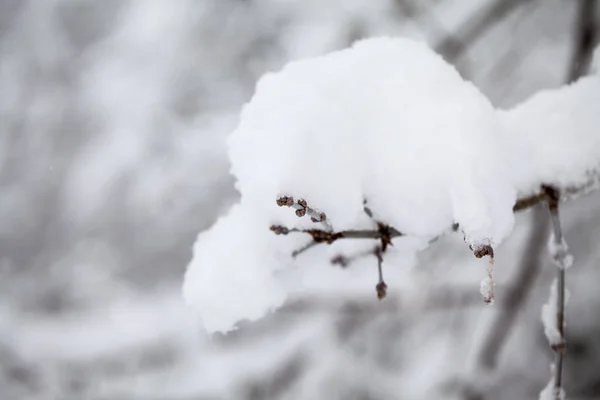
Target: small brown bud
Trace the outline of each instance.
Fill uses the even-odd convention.
[[[484,245],[482,246],[476,247],[474,248],[470,246],[474,253],[475,257],[480,258],[484,257],[485,256],[490,256],[493,260],[494,256],[494,253],[493,248],[489,245]]]
[[[318,214],[317,217],[311,217],[311,221],[316,223],[317,222],[322,222],[326,220],[326,214],[322,212]]]
[[[297,201],[298,204],[304,208],[308,208],[306,200],[302,199],[301,199]]]
[[[349,259],[345,256],[341,254],[339,254],[331,259],[331,263],[334,265],[338,265],[342,268],[346,268],[349,264]]]
[[[306,214],[306,210],[304,207],[303,209],[299,209],[295,211],[295,214],[299,217],[304,217]]]
[[[277,235],[286,235],[289,233],[289,229],[287,227],[280,225],[272,225],[270,228],[270,230],[274,232]]]
[[[279,198],[278,198],[276,202],[279,207],[288,206],[289,207],[293,205],[293,197],[289,196],[283,196]]]
[[[376,285],[376,289],[377,297],[379,300],[383,300],[386,297],[387,293],[387,286],[385,282],[383,280]]]

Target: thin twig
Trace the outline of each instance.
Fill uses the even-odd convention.
[[[560,251],[556,260],[557,264],[557,279],[556,328],[559,334],[560,340],[560,344],[551,346],[555,352],[554,375],[554,392],[558,395],[562,390],[562,367],[566,341],[564,337],[565,282],[565,277],[566,259],[567,255],[565,251]],[[550,214],[554,237],[554,242],[557,247],[563,247],[564,239],[559,216],[559,201],[560,195],[558,190],[548,186],[543,188],[547,195],[548,201],[548,207]]]
[[[509,285],[502,292],[501,300],[490,323],[481,345],[475,351],[476,367],[484,367],[492,370],[496,365],[507,338],[513,326],[519,311],[522,307],[540,269],[542,251],[546,242],[545,238],[548,227],[548,219],[544,209],[539,207],[533,210],[532,223],[533,228],[525,245],[522,257],[515,275],[511,280]]]
[[[340,239],[382,239],[386,233],[376,230],[370,230],[366,229],[362,230],[345,230],[337,232],[331,232],[315,229],[306,229],[290,228],[280,225],[273,225],[269,228],[276,234],[281,235],[285,235],[296,232],[302,233],[306,233],[312,236],[314,240],[320,243],[325,243],[330,244]],[[394,238],[403,236],[405,235],[394,229],[389,232],[389,238]]]
[[[350,264],[360,259],[373,254],[372,249],[367,251],[363,251],[355,254],[351,256],[347,256],[343,254],[339,254],[335,256],[331,259],[331,264],[338,265],[342,268],[346,268],[350,266]]]
[[[294,258],[298,256],[300,254],[319,244],[319,242],[314,241],[310,241],[312,242],[309,242],[305,245],[299,249],[296,250],[292,252],[292,257]]]
[[[325,213],[318,211],[307,204],[306,200],[302,199],[296,201],[290,196],[283,196],[277,199],[277,205],[281,207],[289,207],[295,209],[295,214],[299,217],[309,216],[313,222],[322,224],[326,229],[308,229],[290,228],[280,225],[273,225],[269,228],[277,235],[286,235],[290,233],[306,233],[312,237],[312,241],[291,253],[294,258],[321,243],[331,244],[340,239],[373,239],[381,241],[380,253],[385,252],[388,245],[392,245],[392,239],[403,236],[403,233],[392,227],[376,220],[372,211],[367,205],[367,200],[364,201],[364,212],[377,224],[377,229],[347,230],[335,232]],[[533,206],[544,200],[547,195],[542,190],[540,193],[527,197],[518,200],[513,208],[515,212],[524,210]],[[493,248],[489,245],[482,245],[477,247],[470,247],[476,257],[480,258],[487,255],[493,263],[494,253]],[[348,258],[343,255],[338,255],[332,259],[332,264],[338,264],[345,267],[357,257]],[[493,282],[490,268],[488,274],[490,289],[490,295],[485,297],[486,302],[491,303],[493,299]],[[387,286],[380,280],[377,291],[380,298],[380,294],[384,293]],[[454,231],[458,230],[458,224],[453,224],[449,231]]]
[[[386,250],[381,248],[382,247],[378,247],[373,250],[378,262],[378,282],[376,286],[376,291],[378,299],[381,300],[385,298],[387,294],[387,285],[383,278],[382,265],[383,261],[383,257],[382,252]]]
[[[286,206],[295,209],[295,213],[298,217],[302,217],[306,215],[310,217],[313,222],[317,223],[321,223],[327,231],[331,231],[332,227],[330,222],[327,218],[325,213],[314,209],[308,206],[307,202],[303,199],[296,201],[290,196],[283,196],[277,199],[277,205],[281,207]]]

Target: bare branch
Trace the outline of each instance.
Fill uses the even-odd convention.
[[[495,3],[479,12],[476,16],[471,19],[462,27],[460,31],[452,35],[449,35],[442,41],[435,46],[436,50],[449,62],[453,63],[487,31],[501,21],[516,8],[530,0],[498,0]]]

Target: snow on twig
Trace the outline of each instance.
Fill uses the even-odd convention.
[[[544,329],[550,345],[555,353],[554,370],[554,374],[552,382],[552,391],[547,387],[540,396],[549,391],[555,397],[548,397],[557,400],[564,398],[564,393],[562,381],[562,370],[566,341],[564,335],[565,305],[568,298],[565,287],[565,270],[567,263],[572,263],[572,258],[569,258],[566,250],[567,246],[564,238],[559,215],[559,204],[560,194],[558,190],[550,186],[544,186],[544,190],[547,196],[554,241],[553,249],[559,249],[556,254],[552,254],[557,266],[557,277],[553,283],[548,301],[542,308],[542,320],[544,324]]]

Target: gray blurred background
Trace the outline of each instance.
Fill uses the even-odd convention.
[[[485,308],[477,292],[486,264],[471,257],[458,234],[444,238],[422,254],[413,277],[422,290],[400,294],[391,287],[387,301],[319,296],[295,299],[275,314],[228,335],[206,336],[195,316],[183,303],[180,288],[195,237],[237,200],[226,157],[225,141],[261,73],[281,67],[288,60],[317,55],[345,47],[361,37],[399,35],[425,39],[500,107],[510,107],[540,89],[557,87],[585,72],[600,20],[600,4],[587,0],[0,0],[0,399],[121,399],[125,400],[296,399],[386,400],[391,399],[535,399],[549,379],[552,356],[539,317],[555,272],[545,249],[548,227],[545,209],[520,213],[513,237],[496,251],[497,305]],[[564,382],[570,400],[600,399],[600,196],[596,193],[567,203],[562,214],[567,239],[577,261],[566,279],[572,297],[567,307],[567,353]]]

